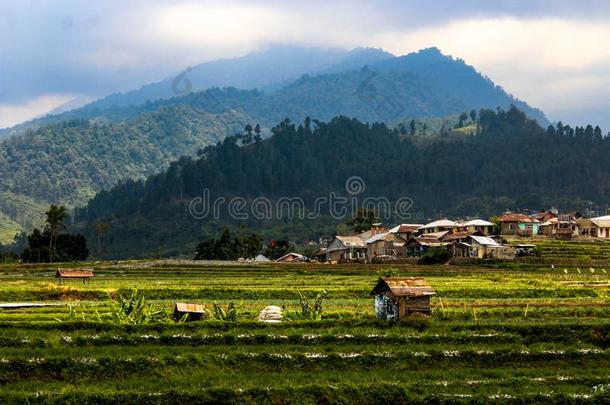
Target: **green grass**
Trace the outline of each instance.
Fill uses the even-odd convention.
[[[59,304],[51,307],[0,310],[0,402],[43,403],[89,402],[94,403],[394,403],[461,402],[556,403],[607,402],[607,395],[593,388],[610,384],[610,325],[609,274],[571,266],[553,269],[546,263],[523,263],[483,267],[425,266],[393,266],[403,275],[424,275],[436,291],[432,317],[413,317],[393,324],[375,319],[370,291],[382,265],[185,265],[171,264],[144,266],[136,262],[128,266],[110,263],[94,264],[96,277],[87,285],[70,281],[59,287],[53,277],[56,265],[0,265],[0,301],[35,301]],[[241,320],[234,322],[211,321],[136,325],[120,325],[102,320],[114,309],[114,297],[135,287],[158,307],[170,311],[177,300],[207,305],[235,303]],[[322,320],[266,324],[255,321],[260,310],[271,304],[298,310],[298,291],[312,294],[328,290]]]

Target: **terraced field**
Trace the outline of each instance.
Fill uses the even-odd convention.
[[[97,264],[95,278],[88,286],[73,281],[59,287],[53,278],[54,266],[0,266],[0,302],[39,302],[59,305],[38,308],[0,309],[0,402],[47,403],[184,403],[188,402],[243,403],[404,403],[408,402],[607,403],[610,399],[610,330],[609,269],[570,266],[553,268],[546,264],[512,264],[483,267],[425,266],[393,266],[402,275],[424,275],[437,292],[431,317],[415,316],[394,324],[375,319],[370,291],[384,266],[272,265],[205,264],[201,265],[162,263],[151,265]],[[192,323],[161,322],[131,325],[111,321],[118,295],[125,295],[135,287],[157,307],[169,310],[176,301],[237,306],[237,321],[206,320]],[[321,320],[289,321],[277,325],[256,322],[258,312],[268,305],[282,305],[293,311],[299,310],[299,292],[311,297],[325,289],[328,293]]]

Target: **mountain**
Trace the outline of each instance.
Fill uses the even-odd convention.
[[[262,89],[291,81],[306,73],[312,74],[327,70],[339,71],[357,68],[366,64],[388,59],[395,56],[382,50],[366,48],[358,48],[351,51],[335,48],[322,49],[283,45],[278,45],[239,58],[223,59],[195,66],[159,82],[146,85],[137,90],[122,94],[115,94],[90,104],[86,108],[101,109],[116,106],[138,105],[150,101],[169,98],[189,92],[202,91],[212,87],[233,87],[243,89]]]
[[[9,130],[10,138],[0,143],[0,174],[5,180],[0,189],[16,198],[22,197],[39,207],[51,202],[73,205],[83,203],[101,189],[106,189],[126,178],[137,178],[156,173],[181,156],[193,156],[201,146],[212,144],[243,129],[246,123],[271,127],[287,118],[300,123],[307,117],[327,121],[336,116],[354,117],[364,122],[381,122],[391,125],[405,124],[405,119],[413,117],[448,117],[475,109],[517,106],[543,125],[547,123],[543,113],[512,97],[461,60],[444,55],[435,47],[397,58],[376,49],[357,49],[352,51],[279,48],[265,53],[258,53],[242,58],[212,62],[191,70],[189,81],[207,75],[218,83],[246,84],[244,76],[259,86],[268,85],[267,90],[218,87],[136,105],[116,105],[108,100],[26,123]],[[151,97],[152,92],[144,91],[118,97],[126,104]],[[283,85],[278,84],[285,78],[313,68],[319,73],[307,73]],[[25,227],[32,221],[20,222],[6,212],[0,200],[0,212]]]
[[[246,123],[251,123],[250,118],[240,112],[230,111],[219,114],[213,114],[183,105],[174,107],[161,108],[128,121],[117,123],[101,123],[93,121],[75,120],[47,126],[34,131],[30,130],[23,135],[12,137],[0,143],[0,176],[3,180],[0,186],[0,213],[27,229],[31,226],[39,224],[41,211],[46,209],[48,203],[61,203],[71,206],[84,203],[102,189],[111,187],[123,179],[143,178],[159,172],[181,156],[194,156],[201,148],[223,140],[226,134],[235,133],[242,130]],[[27,213],[36,214],[36,221],[26,217]]]
[[[8,129],[0,130],[0,137],[22,133],[26,130],[71,119],[100,119],[119,121],[132,118],[143,112],[153,111],[158,106],[187,104],[203,97],[209,86],[215,88],[213,95],[223,102],[222,106],[239,109],[271,125],[287,116],[297,122],[308,116],[327,120],[337,115],[347,115],[366,121],[392,122],[404,116],[445,116],[481,108],[508,108],[512,103],[543,125],[547,125],[548,121],[542,112],[513,97],[461,60],[444,55],[435,47],[398,57],[377,49],[359,48],[349,51],[329,49],[279,47],[238,58],[221,60],[200,65],[175,76],[128,93],[112,95],[74,110],[30,121]],[[216,112],[221,111],[216,106],[199,102],[198,106]],[[265,97],[257,96],[253,105],[250,97],[255,88]],[[234,89],[243,90],[244,101],[236,99]],[[231,91],[228,95],[219,94],[217,90],[224,87]]]
[[[610,199],[610,160],[604,158],[610,153],[610,137],[603,138],[598,130],[546,131],[513,106],[506,111],[482,110],[477,118],[477,134],[418,145],[382,124],[364,124],[354,119],[339,117],[327,123],[307,121],[298,127],[285,121],[274,127],[272,138],[239,147],[237,138],[228,138],[223,143],[206,148],[199,159],[183,159],[172,164],[168,170],[144,181],[131,181],[97,194],[86,207],[77,211],[75,228],[94,238],[92,224],[102,220],[111,227],[104,237],[106,249],[114,258],[154,255],[190,255],[197,241],[217,233],[224,227],[254,229],[269,239],[289,238],[296,241],[307,241],[329,232],[340,222],[347,222],[352,201],[363,204],[365,198],[377,198],[369,201],[401,201],[401,216],[398,220],[391,206],[381,215],[384,222],[418,222],[444,214],[488,217],[508,209],[539,208],[552,205],[561,208],[581,209],[589,202],[604,203]],[[329,196],[349,198],[341,206],[349,211],[331,215]],[[298,204],[292,216],[278,208],[281,200]],[[346,181],[354,176],[359,183],[346,189]],[[241,209],[228,201],[240,201]]]

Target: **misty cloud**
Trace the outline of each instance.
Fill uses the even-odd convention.
[[[96,97],[139,87],[148,82],[159,80],[188,66],[223,57],[239,56],[271,43],[297,43],[302,45],[351,47],[362,46],[382,47],[395,54],[404,54],[428,46],[437,46],[446,53],[462,58],[517,96],[551,113],[582,109],[583,105],[599,105],[605,103],[610,93],[610,82],[607,78],[610,65],[610,48],[603,43],[610,34],[610,1],[591,1],[577,5],[572,1],[438,1],[346,1],[326,2],[314,0],[307,2],[267,1],[234,2],[173,0],[84,2],[73,0],[8,0],[0,3],[0,112],[0,127],[10,125],[16,117],[33,116],[49,106],[49,99],[63,104],[66,95]]]

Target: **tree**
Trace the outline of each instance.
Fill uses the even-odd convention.
[[[46,229],[42,233],[39,229],[35,229],[27,236],[28,244],[21,255],[22,260],[29,262],[34,262],[39,263],[43,262],[64,261],[74,261],[85,260],[89,254],[85,237],[79,234],[59,234],[55,237],[54,248],[53,252],[49,247],[51,238],[50,230]]]
[[[347,222],[347,223],[355,233],[361,233],[371,229],[373,224],[379,222],[379,220],[376,216],[374,211],[366,208],[359,208],[357,211],[356,216],[351,220]]]
[[[464,112],[460,114],[459,119],[459,124],[458,124],[460,128],[464,127],[465,122],[468,118],[468,114]]]
[[[97,233],[98,241],[98,256],[102,257],[103,253],[102,252],[102,235],[106,233],[108,231],[109,227],[108,223],[103,222],[99,220],[94,224],[96,235]]]
[[[288,253],[290,248],[290,243],[286,240],[280,240],[276,241],[272,240],[266,248],[264,252],[265,256],[271,259],[277,259]]]
[[[51,205],[48,211],[45,213],[46,217],[46,224],[45,228],[48,232],[50,236],[49,240],[50,260],[51,264],[53,261],[53,255],[54,257],[57,245],[57,238],[60,232],[65,228],[64,223],[68,217],[65,206],[61,206]]]
[[[476,121],[477,115],[477,111],[474,109],[473,108],[470,112],[470,116],[472,123],[475,123]]]
[[[416,131],[416,121],[413,119],[412,119],[409,124],[410,134],[411,136],[415,135]]]
[[[255,126],[254,131],[255,135],[254,140],[256,142],[260,142],[262,139],[261,132],[261,128],[259,123],[258,122]]]

